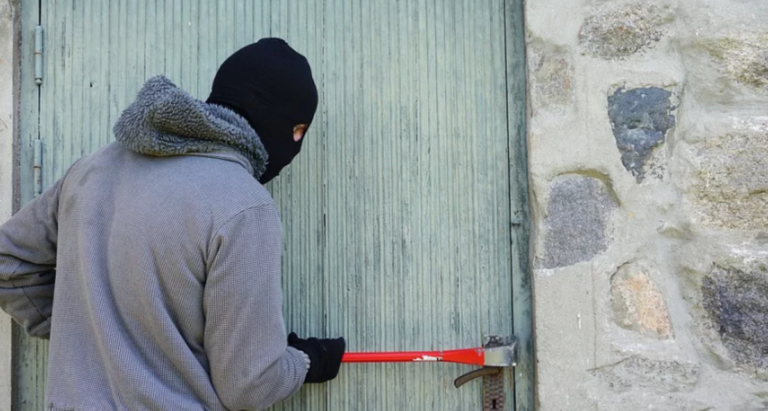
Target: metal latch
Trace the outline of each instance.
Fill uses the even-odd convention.
[[[516,338],[505,338],[494,336],[490,336],[484,346],[485,356],[486,362],[484,367],[467,373],[457,378],[454,382],[454,386],[458,388],[470,381],[482,377],[483,381],[483,411],[503,411],[505,402],[505,367],[514,367],[516,364],[516,348],[517,342]]]

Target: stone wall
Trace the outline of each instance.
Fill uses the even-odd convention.
[[[532,193],[535,326],[537,357],[537,395],[540,410],[768,410],[768,2],[761,0],[664,0],[630,1],[538,0],[526,2],[526,33],[529,83],[529,158]]]

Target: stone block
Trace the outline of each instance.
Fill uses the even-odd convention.
[[[621,327],[638,332],[657,339],[668,339],[672,337],[672,332],[667,307],[663,296],[650,276],[650,267],[644,263],[630,263],[622,266],[611,278],[611,287],[612,307],[615,320]]]
[[[734,106],[752,105],[757,104],[764,105],[768,94],[768,31],[754,32],[746,30],[735,30],[731,28],[723,28],[714,32],[703,31],[700,36],[692,34],[680,40],[680,49],[686,71],[685,82],[686,95],[696,101],[696,106],[711,110],[718,108],[723,111],[732,111]]]
[[[673,360],[653,360],[637,356],[632,356],[616,363],[596,368],[590,371],[606,384],[610,390],[616,392],[626,392],[632,390],[636,390],[640,392],[653,392],[659,394],[674,392],[684,392],[693,390],[700,376],[700,367],[694,364],[686,363]]]
[[[697,145],[697,157],[694,161],[693,206],[702,224],[710,227],[737,230],[768,230],[768,163],[768,131],[756,127],[757,131],[739,130],[706,140]]]
[[[623,59],[647,49],[660,40],[664,33],[663,26],[674,20],[674,14],[669,10],[669,6],[645,2],[637,2],[629,4],[618,4],[609,3],[598,9],[589,17],[585,21],[579,33],[579,43],[587,55],[608,60],[614,60]]]
[[[739,364],[763,369],[768,368],[768,259],[764,262],[755,262],[747,267],[738,268],[731,266],[715,266],[709,275],[702,280],[702,304],[713,326],[719,334],[723,344],[733,359]]]
[[[540,41],[531,41],[528,46],[529,54],[529,65],[531,72],[530,88],[531,92],[531,103],[535,112],[541,109],[561,108],[572,104],[574,93],[573,65],[571,61],[569,53],[559,48],[545,44]]]
[[[738,34],[723,36],[710,41],[706,41],[703,45],[717,64],[721,72],[738,83],[755,88],[768,90],[768,34],[751,34],[742,32]]]
[[[546,231],[544,242],[545,253],[541,266],[545,268],[562,267],[589,260],[608,248],[606,232],[610,215],[618,206],[609,188],[599,179],[581,175],[572,174],[558,178],[551,185],[546,216],[544,220]]]
[[[636,179],[638,183],[642,182],[646,175],[646,168],[655,148],[664,143],[667,131],[675,125],[675,117],[670,113],[675,109],[670,100],[671,92],[657,87],[646,87],[627,90],[620,88],[608,97],[608,115],[611,122],[613,132],[621,157],[622,164]]]

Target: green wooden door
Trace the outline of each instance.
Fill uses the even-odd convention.
[[[285,230],[284,261],[285,314],[288,326],[302,335],[346,336],[350,351],[438,349],[480,345],[485,334],[518,335],[524,340],[521,364],[516,373],[517,409],[532,409],[529,283],[527,279],[525,158],[523,125],[524,97],[521,9],[519,0],[365,0],[275,0],[271,1],[199,0],[47,0],[22,2],[21,195],[23,203],[33,198],[32,152],[36,138],[43,142],[42,179],[44,188],[60,177],[74,160],[113,140],[111,126],[148,77],[162,73],[193,95],[204,99],[218,64],[236,49],[265,36],[281,36],[310,59],[320,94],[320,106],[301,155],[269,188],[280,210]],[[274,409],[297,410],[481,410],[481,383],[475,382],[456,390],[451,381],[472,367],[447,364],[344,365],[337,381],[309,387]],[[16,405],[19,410],[42,410],[47,346],[16,333]],[[45,32],[43,83],[34,85],[34,27],[40,23]],[[508,402],[513,402],[512,384],[508,385]]]

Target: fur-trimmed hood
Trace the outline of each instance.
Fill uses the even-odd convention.
[[[136,99],[121,115],[113,129],[117,141],[123,146],[138,153],[155,156],[167,156],[197,153],[210,153],[223,150],[232,149],[245,157],[251,164],[254,177],[258,179],[264,172],[267,162],[267,153],[260,139],[245,119],[227,108],[197,100],[179,88],[164,76],[156,76],[148,80],[139,92]]]

